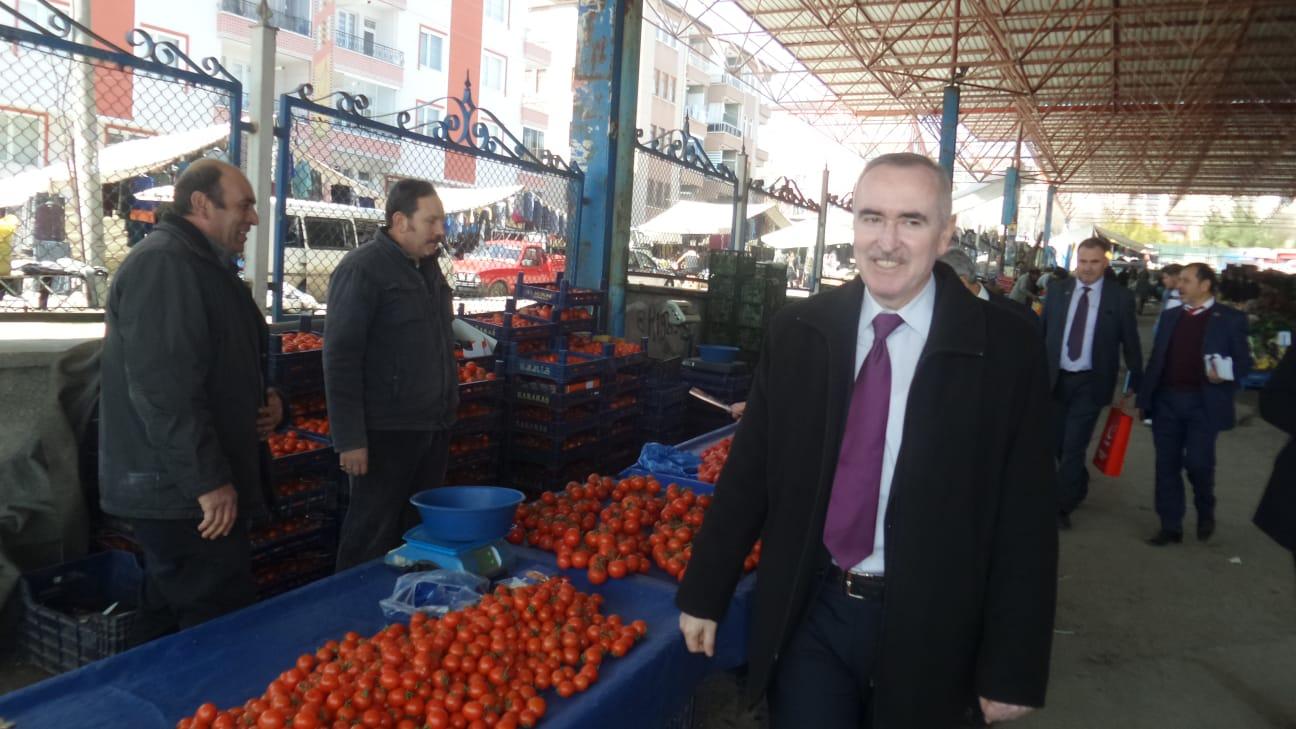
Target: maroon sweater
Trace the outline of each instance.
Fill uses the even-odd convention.
[[[1176,325],[1169,342],[1167,356],[1165,386],[1173,391],[1197,391],[1202,389],[1206,383],[1204,357],[1204,339],[1207,322],[1210,314],[1209,309],[1193,316],[1185,310]]]

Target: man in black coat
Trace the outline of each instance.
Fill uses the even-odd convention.
[[[1110,246],[1105,239],[1094,237],[1082,241],[1077,248],[1076,276],[1050,284],[1042,319],[1050,383],[1054,404],[1057,469],[1057,510],[1059,527],[1071,528],[1071,514],[1087,496],[1089,477],[1086,454],[1101,409],[1112,402],[1122,350],[1129,375],[1128,390],[1122,402],[1138,390],[1143,360],[1131,291],[1117,284],[1109,275],[1107,255]]]
[[[923,156],[904,154],[873,159],[855,187],[855,255],[863,278],[781,309],[770,326],[745,411],[677,598],[687,649],[709,653],[752,543],[763,540],[748,637],[749,702],[768,692],[773,727],[859,727],[871,716],[876,729],[946,727],[983,716],[992,722],[1015,718],[1044,703],[1055,604],[1057,543],[1047,421],[1047,372],[1036,327],[1006,308],[978,301],[938,259],[951,234],[950,183],[943,170]],[[860,420],[885,425],[883,430],[857,428]],[[856,521],[860,496],[870,512]],[[859,476],[869,476],[871,488],[859,491]],[[856,542],[843,550],[842,537]]]
[[[396,183],[388,193],[385,225],[375,232],[373,239],[345,256],[331,277],[323,361],[331,431],[343,470],[351,477],[351,499],[340,537],[337,570],[379,557],[400,544],[404,529],[418,522],[409,498],[418,491],[442,486],[449,459],[449,429],[453,425],[458,402],[458,379],[454,351],[452,293],[436,260],[444,240],[444,209],[430,182],[407,178]]]
[[[1289,348],[1260,395],[1260,413],[1263,418],[1292,437],[1275,460],[1272,474],[1254,518],[1254,523],[1280,545],[1296,554],[1296,347]]]
[[[251,573],[248,519],[264,518],[268,452],[261,442],[284,419],[280,396],[264,387],[263,366],[267,336],[265,321],[233,264],[243,249],[249,228],[258,223],[251,186],[238,169],[213,159],[192,164],[176,181],[173,211],[127,256],[113,280],[107,300],[100,413],[100,499],[104,512],[127,519],[144,553],[145,580],[144,611],[135,635],[150,638],[175,625],[185,628],[253,602],[256,595]]]

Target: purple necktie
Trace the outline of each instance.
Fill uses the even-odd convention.
[[[835,474],[824,531],[824,543],[841,569],[848,570],[873,553],[878,512],[885,441],[891,396],[891,366],[886,338],[904,321],[897,313],[880,313],[872,321],[874,341],[855,382]]]
[[[1074,362],[1079,360],[1081,356],[1086,332],[1090,287],[1084,286],[1082,294],[1077,304],[1068,338],[1067,347],[1068,358]]]

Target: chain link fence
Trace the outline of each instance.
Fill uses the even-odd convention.
[[[446,212],[446,241],[441,266],[457,297],[474,310],[500,309],[503,297],[514,294],[519,273],[527,284],[552,284],[565,269],[568,240],[575,240],[582,176],[545,151],[529,148],[511,134],[490,111],[474,106],[469,88],[462,99],[443,99],[453,115],[440,119],[427,116],[430,108],[409,110],[379,119],[367,115],[367,100],[335,92],[333,108],[309,99],[310,90],[305,87],[281,102],[280,115],[287,113],[286,156],[281,148],[276,168],[278,188],[287,192],[275,250],[286,293],[299,292],[299,299],[327,306],[329,277],[348,250],[368,242],[383,223],[387,189],[399,179],[416,178],[433,182]],[[277,168],[286,164],[286,175]]]
[[[109,280],[130,249],[149,232],[167,196],[158,194],[193,159],[208,156],[230,159],[239,153],[237,140],[231,150],[232,119],[242,101],[242,87],[211,58],[197,64],[171,42],[155,40],[143,30],[130,31],[124,46],[88,33],[62,12],[45,2],[23,2],[21,14],[14,2],[0,2],[0,77],[0,312],[102,310]],[[77,36],[94,38],[95,46],[72,42]]]

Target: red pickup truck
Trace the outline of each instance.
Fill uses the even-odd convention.
[[[556,282],[558,273],[565,270],[565,256],[547,253],[543,244],[512,240],[491,240],[483,243],[476,249],[453,262],[455,276],[452,283],[458,296],[506,296],[514,294],[519,271],[523,274],[525,284],[548,284]]]

